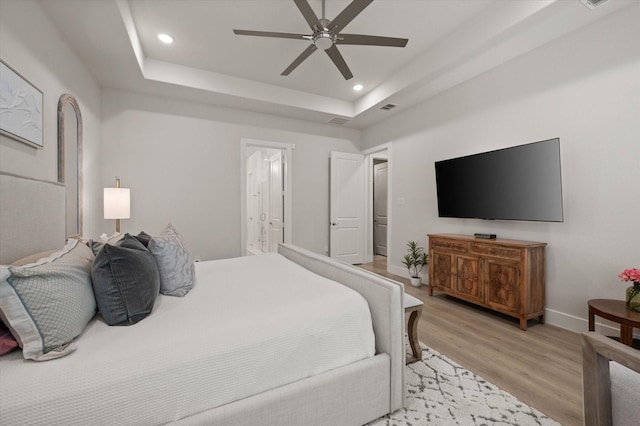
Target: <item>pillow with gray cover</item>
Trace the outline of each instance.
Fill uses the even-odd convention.
[[[153,255],[133,236],[126,234],[122,240],[118,241],[115,245],[105,244],[96,257],[91,268],[94,292],[99,311],[107,324],[112,325],[132,325],[147,317],[151,313],[159,291],[160,284],[158,270]]]
[[[170,222],[164,229],[159,236],[151,238],[148,246],[149,250],[153,255],[156,261],[160,275],[160,291],[162,294],[181,297],[187,294],[193,287],[195,283],[195,275],[194,258],[187,248],[185,247],[183,238]]]

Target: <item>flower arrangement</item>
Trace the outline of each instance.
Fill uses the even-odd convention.
[[[634,268],[630,269],[626,269],[621,272],[618,276],[623,281],[631,281],[635,283],[633,284],[639,284],[640,286],[640,269]]]
[[[617,276],[623,281],[630,281],[634,284],[626,289],[626,305],[627,309],[638,312],[640,312],[640,269],[633,268],[624,270]]]

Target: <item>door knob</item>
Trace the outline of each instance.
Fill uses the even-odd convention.
[[[336,226],[338,224],[335,222],[330,223],[332,226]]]

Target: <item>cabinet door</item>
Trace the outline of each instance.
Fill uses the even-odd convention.
[[[464,298],[482,302],[484,301],[483,294],[483,290],[480,284],[480,277],[478,271],[479,262],[477,257],[469,257],[461,255],[457,255],[455,259],[456,261],[456,268],[455,291],[456,295]]]
[[[435,288],[450,290],[452,289],[453,268],[452,270],[453,262],[453,256],[452,254],[433,251],[430,261],[434,267],[432,281],[429,283]]]
[[[520,269],[518,263],[508,262],[490,259],[485,259],[483,267],[484,271],[484,279],[486,283],[487,293],[487,304],[492,307],[500,310],[504,310],[516,313],[520,313]]]

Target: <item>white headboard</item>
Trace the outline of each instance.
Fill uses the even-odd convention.
[[[5,265],[28,255],[48,250],[61,249],[65,242],[66,210],[65,186],[61,183],[38,180],[8,173],[0,172],[0,263]]]

